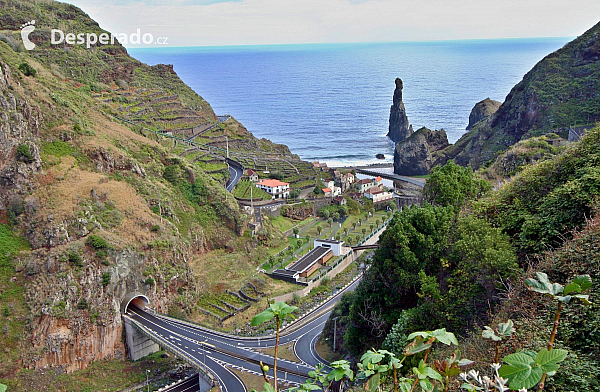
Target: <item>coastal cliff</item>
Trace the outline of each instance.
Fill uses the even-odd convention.
[[[393,96],[393,103],[390,110],[389,125],[389,130],[387,136],[395,143],[397,143],[408,138],[413,132],[412,124],[410,125],[407,117],[406,112],[402,98],[403,83],[400,78],[396,78],[395,83],[395,88]]]
[[[473,168],[478,168],[493,158],[496,154],[521,140],[552,132],[566,132],[570,126],[593,124],[600,119],[600,48],[600,22],[582,35],[546,57],[536,64],[510,92],[503,103],[494,114],[476,124],[454,144],[444,151],[445,160],[454,159],[456,163],[463,165],[471,164]]]

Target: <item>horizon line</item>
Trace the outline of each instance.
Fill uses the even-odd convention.
[[[196,48],[228,48],[251,47],[259,47],[272,46],[270,47],[321,45],[350,45],[383,44],[402,44],[427,43],[471,42],[524,40],[569,39],[568,43],[579,36],[538,36],[536,37],[514,37],[492,38],[475,38],[453,39],[422,40],[390,41],[364,41],[342,42],[316,42],[294,43],[274,43],[252,44],[231,44],[199,45],[170,46],[158,45],[138,45],[129,47],[125,46],[126,49],[173,49]]]

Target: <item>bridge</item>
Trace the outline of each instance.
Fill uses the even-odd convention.
[[[373,176],[380,176],[387,179],[397,181],[401,181],[406,182],[419,187],[423,188],[427,180],[424,179],[412,177],[403,176],[393,173],[386,172],[386,171],[379,168],[368,168],[370,169],[355,168],[356,172]]]
[[[375,244],[368,244],[351,247],[352,251],[367,250],[371,249],[375,249],[379,248],[379,244],[377,243]]]
[[[136,355],[147,355],[151,352],[157,351],[159,346],[196,368],[199,372],[198,385],[189,385],[192,381],[186,381],[185,391],[206,391],[217,384],[223,392],[244,392],[248,390],[231,368],[260,375],[259,361],[271,367],[266,376],[273,378],[273,357],[262,353],[258,350],[275,346],[275,336],[241,337],[215,331],[184,321],[157,314],[148,307],[149,299],[143,294],[134,292],[125,296],[120,305],[125,328],[130,359],[140,359]],[[314,346],[333,307],[344,292],[354,290],[360,280],[358,280],[346,289],[338,293],[309,314],[290,324],[285,325],[280,335],[280,345],[295,342],[294,351],[301,364],[278,358],[278,382],[294,386],[305,382],[310,371],[319,363],[326,363],[316,352]],[[182,390],[177,383],[171,390]]]

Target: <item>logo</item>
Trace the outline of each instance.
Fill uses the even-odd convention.
[[[35,20],[26,23],[21,26],[21,37],[25,47],[25,49],[29,51],[34,49],[36,45],[32,42],[29,39],[29,34],[31,34],[35,29]]]

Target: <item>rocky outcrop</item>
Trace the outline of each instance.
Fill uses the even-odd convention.
[[[150,306],[166,313],[181,287],[187,292],[195,291],[192,274],[184,262],[185,254],[189,257],[191,249],[144,254],[133,250],[110,251],[108,256],[109,266],[103,267],[94,256],[84,253],[81,260],[83,267],[75,270],[57,247],[50,250],[40,249],[33,252],[22,264],[29,278],[26,287],[26,295],[33,317],[31,324],[31,346],[24,358],[24,366],[35,369],[53,367],[67,372],[84,369],[94,361],[113,358],[125,358],[126,351],[122,337],[123,331],[120,310],[120,301],[128,292],[142,292],[147,294],[151,302]],[[172,260],[172,264],[166,268],[160,261],[163,258]],[[111,275],[107,284],[102,283],[104,273]],[[176,304],[184,308],[185,304]],[[147,280],[152,277],[152,284]]]
[[[496,101],[489,98],[486,98],[475,105],[472,110],[469,117],[469,123],[465,130],[471,130],[474,125],[483,120],[487,118],[496,112],[501,105],[501,102]]]
[[[495,113],[477,124],[444,152],[446,159],[452,159],[457,163],[465,166],[469,164],[476,169],[492,159],[500,152],[522,140],[548,133],[568,129],[574,124],[592,124],[600,120],[600,100],[598,93],[600,86],[600,22],[582,35],[546,57],[536,64],[510,92],[502,104]]]
[[[403,82],[399,77],[395,81],[396,86],[393,97],[393,103],[390,110],[389,129],[387,136],[395,143],[397,143],[406,139],[413,133],[413,129],[408,120],[402,97]]]
[[[433,167],[440,163],[440,155],[437,153],[449,145],[446,133],[443,129],[438,131],[433,131],[424,127],[418,130],[405,140],[397,143],[394,154],[394,173],[407,176],[422,175],[428,174]]]

